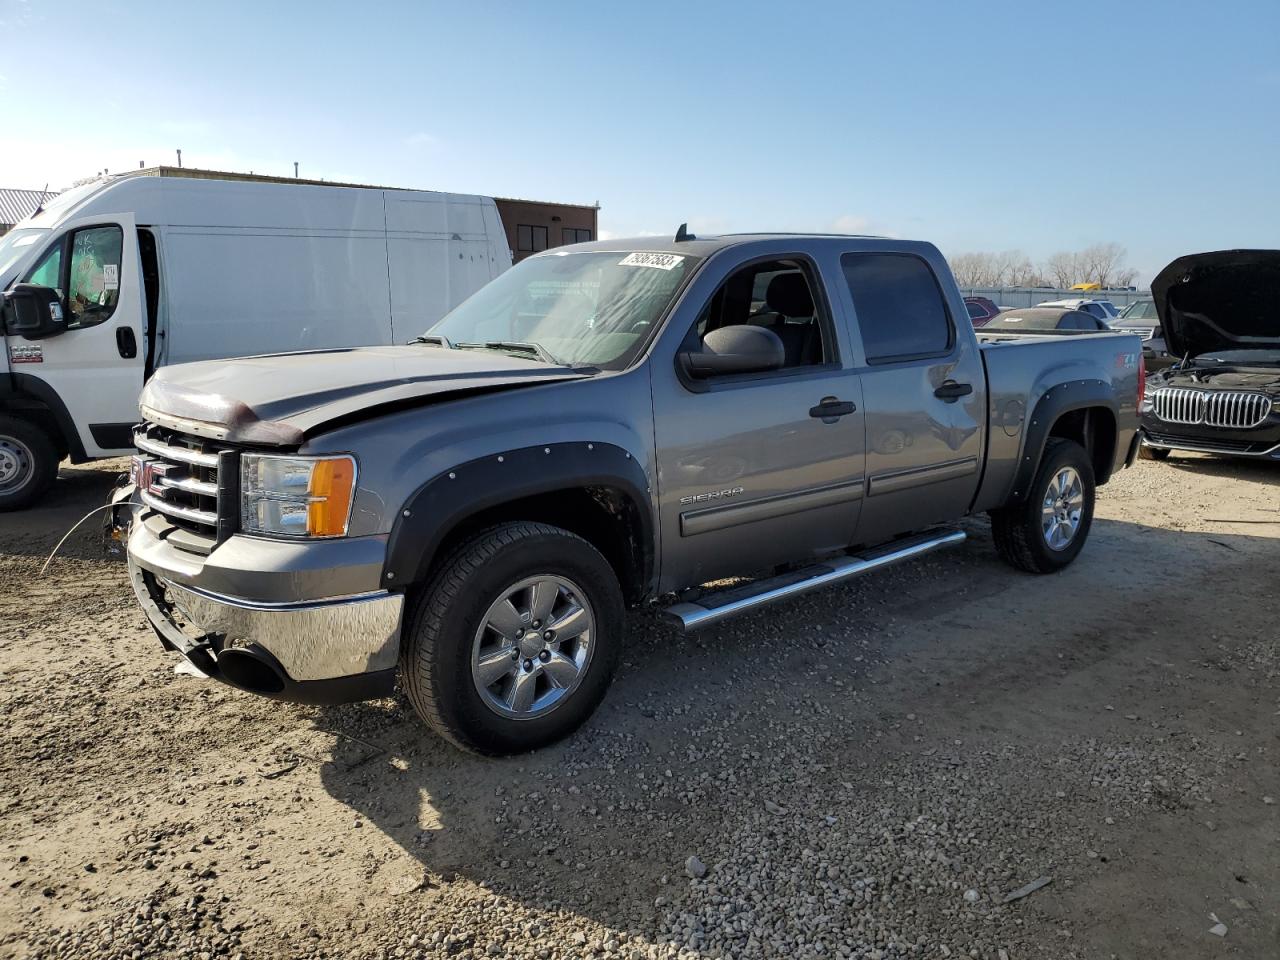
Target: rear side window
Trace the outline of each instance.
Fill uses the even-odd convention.
[[[924,261],[911,254],[844,254],[840,262],[853,300],[868,364],[947,354],[953,343],[953,328],[940,288],[932,271]]]

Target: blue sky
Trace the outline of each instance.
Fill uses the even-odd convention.
[[[1103,240],[1122,243],[1144,281],[1176,254],[1229,246],[1280,246],[1280,7],[1277,0],[1186,5],[1127,3],[644,2],[294,3],[0,2],[1,187],[58,187],[101,170],[169,163],[180,146],[186,165],[289,174],[296,159],[306,177],[602,204],[600,228],[611,236],[670,231],[686,219],[696,231],[789,229],[867,231],[934,240],[946,251],[1022,249],[1034,259]]]

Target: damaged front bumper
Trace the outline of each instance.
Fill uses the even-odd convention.
[[[145,511],[124,508],[132,492],[126,489],[115,496],[117,522],[125,525],[130,581],[140,605],[164,646],[180,653],[203,674],[256,694],[294,702],[328,704],[373,699],[389,695],[394,685],[404,601],[404,594],[368,589],[334,596],[298,596],[298,585],[368,585],[371,556],[380,544],[334,541],[314,545],[233,537],[205,558],[195,557],[169,544],[146,520]],[[254,583],[278,596],[248,598],[210,589],[208,584]],[[308,557],[310,546],[319,546],[322,558]]]

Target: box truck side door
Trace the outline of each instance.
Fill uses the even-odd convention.
[[[57,289],[68,326],[63,334],[34,341],[8,336],[9,359],[19,358],[14,370],[19,388],[64,409],[87,457],[118,455],[131,449],[130,427],[139,420],[137,401],[143,382],[146,342],[145,308],[136,228],[132,214],[110,214],[68,222],[60,228],[21,280]],[[76,449],[75,437],[67,437],[69,447]]]

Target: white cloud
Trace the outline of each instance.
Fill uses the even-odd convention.
[[[422,149],[433,150],[439,147],[441,143],[438,137],[424,131],[420,131],[412,134],[405,138],[404,142],[406,146]]]
[[[869,232],[871,227],[871,220],[864,216],[849,214],[844,214],[834,219],[830,225],[830,230],[835,233],[856,234],[863,234]]]

